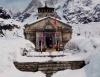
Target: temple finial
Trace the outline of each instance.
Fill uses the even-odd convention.
[[[45,1],[45,7],[47,7],[47,1]]]

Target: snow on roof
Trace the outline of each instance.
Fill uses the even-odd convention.
[[[57,18],[49,16],[50,17],[44,17],[37,20],[36,20],[30,24],[26,24],[29,25],[31,25],[40,21],[45,19],[50,18],[58,21],[64,24],[67,24],[69,26],[67,23]]]
[[[30,24],[29,25],[36,23],[49,17],[45,17],[35,20],[33,20],[35,21]]]

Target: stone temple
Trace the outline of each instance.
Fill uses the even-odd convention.
[[[35,21],[31,24],[26,25],[25,28],[24,32],[25,38],[29,40],[34,44],[35,44],[36,50],[36,51],[40,51],[43,52],[52,50],[59,51],[63,50],[66,43],[71,39],[72,33],[72,27],[61,20],[59,19],[58,18],[55,12],[55,9],[51,7],[48,7],[45,3],[45,6],[43,7],[39,7],[38,10],[38,16],[36,21]]]

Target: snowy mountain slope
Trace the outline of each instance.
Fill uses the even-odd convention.
[[[58,3],[59,5],[60,0],[32,0],[28,6],[25,10],[24,12],[29,12],[30,13],[35,11],[36,12],[38,7],[46,6],[45,5],[46,2],[48,6],[53,7],[55,7]],[[61,1],[63,2],[65,0]]]
[[[38,0],[32,0],[28,6],[25,10],[24,12],[29,12],[29,13],[33,12],[37,10],[36,8],[43,6],[42,5],[40,1]]]
[[[0,37],[14,38],[17,37],[24,37],[23,34],[24,24],[11,18],[10,13],[9,15],[9,11],[5,10],[4,8],[0,8]]]
[[[13,38],[24,37],[23,33],[24,25],[24,24],[20,22],[13,19],[6,19],[0,18],[0,37]]]
[[[16,18],[22,21],[24,21],[26,19],[28,20],[33,18],[32,22],[34,20],[34,16],[36,20],[37,14],[35,16],[34,13],[37,13],[37,8],[40,6],[44,6],[45,2],[46,1],[49,7],[50,6],[55,7],[55,9],[61,19],[67,21],[65,22],[74,23],[84,23],[82,24],[86,23],[95,22],[99,22],[100,20],[100,0],[61,0],[63,1],[57,0],[28,0],[22,1],[24,0],[19,1],[21,0],[16,1],[14,0],[10,3],[11,0],[7,1],[9,0],[5,1],[7,0],[3,1],[4,4],[7,4],[6,2],[8,2],[8,7],[9,5],[10,7],[11,9],[10,10],[9,12],[11,16],[12,17],[16,19]],[[19,10],[16,12],[15,9],[19,9],[17,8],[22,9],[20,8],[21,6],[23,10],[24,9],[23,13],[22,10]],[[13,8],[14,9],[12,13],[12,9]],[[14,11],[16,14],[13,14]],[[11,8],[12,5],[13,6],[15,7],[13,7]],[[16,8],[15,5],[17,6]],[[2,4],[2,1],[1,2]]]
[[[30,17],[34,17],[37,18],[33,15],[31,14],[35,12],[36,14],[37,12],[37,7],[42,6],[44,6],[45,1],[47,2],[48,6],[53,7],[55,7],[55,9],[57,13],[61,19],[67,22],[74,23],[84,23],[82,24],[86,23],[95,22],[99,22],[100,20],[99,15],[100,17],[100,9],[99,4],[100,6],[100,2],[99,0],[93,1],[95,0],[80,0],[82,1],[78,0],[62,0],[64,1],[56,0],[42,0],[38,1],[40,0],[34,2],[34,0],[32,0],[32,1],[28,6],[24,12],[21,14],[24,15],[25,13],[29,13],[31,15],[28,17],[27,18],[23,18],[23,22],[25,19],[29,20],[27,19],[30,19]],[[35,5],[37,6],[34,6]]]

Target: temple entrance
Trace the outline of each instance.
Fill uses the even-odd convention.
[[[60,32],[50,31],[45,31],[43,32],[37,32],[36,35],[36,41],[37,45],[36,43],[36,49],[39,51],[45,51],[43,52],[48,51],[58,51],[64,48],[61,46],[63,46],[62,43],[61,39],[62,41],[61,34]]]
[[[47,33],[49,32],[44,33],[46,34],[45,39],[47,49],[48,48],[53,48],[53,37],[54,39],[53,34],[52,32]]]
[[[46,44],[47,48],[53,48],[53,40],[52,36],[50,36],[48,37],[47,35],[46,40]]]

